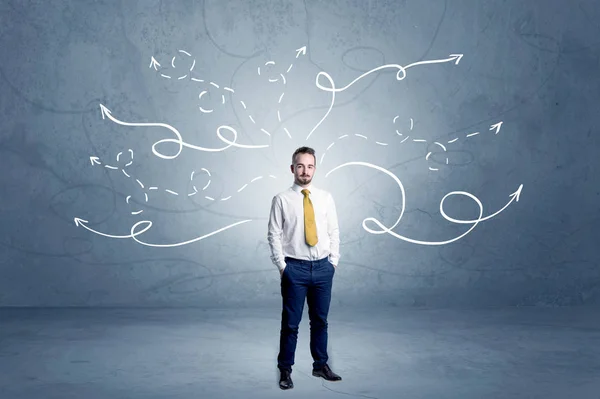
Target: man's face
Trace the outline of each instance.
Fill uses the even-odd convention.
[[[296,155],[295,164],[291,165],[291,170],[294,175],[295,179],[295,183],[301,186],[306,186],[311,183],[313,177],[315,172],[315,159],[313,155],[301,153]]]

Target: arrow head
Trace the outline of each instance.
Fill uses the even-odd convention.
[[[496,124],[492,125],[491,126],[489,130],[493,130],[496,129],[495,135],[496,134],[498,134],[503,123],[503,121],[500,122]]]
[[[90,158],[89,158],[92,165],[94,165],[94,163],[98,164],[102,163],[99,160],[99,158],[95,156],[90,156]]]
[[[306,52],[307,48],[308,47],[304,46],[298,49],[296,49],[297,54],[296,57],[297,58],[301,55],[299,54],[306,55]]]
[[[102,115],[102,119],[105,119],[105,116],[110,115],[111,115],[111,111],[102,104],[100,104],[101,113]]]
[[[448,56],[452,57],[455,57],[455,65],[458,65],[464,54],[451,54]]]
[[[514,193],[510,194],[510,197],[514,197],[516,202],[518,202],[520,197],[521,191],[522,193],[523,184],[521,184],[518,189]]]
[[[74,220],[76,226],[79,227],[79,226],[85,224],[83,223],[88,223],[88,221],[86,220],[80,219],[82,218],[75,217]]]
[[[157,70],[157,66],[161,67],[161,65],[153,56],[151,58],[151,62],[149,66],[149,68],[154,67],[155,70]]]

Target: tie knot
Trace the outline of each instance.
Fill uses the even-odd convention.
[[[308,189],[304,189],[300,192],[302,192],[302,195],[303,193],[305,197],[309,195],[307,194],[310,194],[310,191]]]

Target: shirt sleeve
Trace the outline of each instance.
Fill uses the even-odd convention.
[[[283,208],[281,200],[277,195],[272,200],[268,225],[268,232],[267,237],[271,253],[270,257],[273,263],[281,270],[285,269],[286,264],[284,259],[282,243],[283,227]]]
[[[329,261],[337,267],[340,257],[340,248],[339,227],[338,220],[335,203],[332,195],[330,193],[328,197],[327,222],[327,227],[328,233],[330,240],[330,250]]]

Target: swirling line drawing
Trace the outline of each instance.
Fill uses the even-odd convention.
[[[371,217],[365,218],[362,223],[363,229],[372,234],[380,234],[387,233],[397,238],[414,244],[427,245],[444,245],[456,241],[470,233],[480,222],[493,218],[509,207],[514,202],[518,202],[523,187],[522,183],[517,190],[509,195],[511,198],[504,207],[492,214],[483,217],[483,205],[479,199],[474,195],[464,191],[454,191],[445,195],[440,202],[440,212],[445,219],[453,223],[462,224],[472,224],[472,226],[464,233],[452,239],[441,241],[427,241],[414,239],[404,236],[392,231],[400,222],[404,214],[406,201],[406,196],[404,187],[400,179],[392,172],[382,167],[366,162],[354,161],[339,165],[329,171],[325,176],[327,178],[330,174],[339,169],[349,166],[355,165],[369,167],[381,171],[393,179],[400,189],[402,200],[402,208],[399,216],[395,223],[390,227],[385,227],[378,219]],[[470,198],[476,202],[479,207],[479,216],[475,219],[458,219],[448,216],[444,210],[444,202],[449,196],[460,195]],[[372,222],[379,226],[382,230],[374,230],[366,226],[366,222]]]
[[[365,77],[380,70],[389,69],[397,69],[396,80],[400,81],[406,78],[407,74],[407,69],[420,65],[442,63],[453,62],[458,65],[464,54],[450,54],[449,58],[414,62],[406,66],[404,66],[397,64],[389,64],[380,66],[372,69],[360,75],[347,85],[340,88],[336,88],[334,81],[328,73],[324,71],[319,72],[316,77],[315,83],[318,88],[332,94],[330,106],[325,114],[322,118],[311,130],[306,138],[307,141],[311,136],[329,115],[335,103],[335,93],[344,91]],[[329,81],[330,86],[326,87],[320,84],[319,80],[322,75]]]
[[[207,89],[202,90],[197,97],[202,100],[204,96],[210,95],[210,86],[220,89],[220,85],[213,81],[209,81]],[[245,101],[240,99],[239,102],[247,113],[247,116],[254,126],[258,124],[249,109]],[[196,63],[196,59],[194,57],[190,69],[189,80],[200,83],[207,83],[203,78],[190,77]],[[153,68],[157,72],[162,65],[152,55],[149,68]],[[284,73],[278,73],[284,86],[287,82],[285,74],[291,71],[294,64],[292,62]],[[296,59],[302,55],[306,55],[306,45],[296,50]],[[215,110],[199,105],[199,110],[205,114],[211,113]],[[271,137],[271,133],[263,127],[257,126],[259,131]],[[229,87],[223,87],[222,90],[229,92],[232,96],[236,91]],[[161,72],[159,76],[171,80],[172,76]],[[279,77],[267,79],[270,83],[274,83],[280,81]],[[225,93],[221,93],[221,104],[224,105],[226,101]],[[187,73],[176,78],[178,81],[189,77]],[[178,50],[178,52],[185,54],[189,57],[193,57],[190,53],[184,50]],[[284,125],[283,129],[290,139],[292,138],[288,129]],[[175,63],[176,55],[172,57],[171,66],[176,69]],[[278,105],[280,108],[284,93],[283,91],[279,98]],[[275,61],[266,61],[265,66],[275,65]],[[277,110],[278,121],[281,122],[281,113],[279,108]],[[261,70],[259,65],[257,70],[259,77],[261,74]]]
[[[444,245],[455,241],[467,235],[481,222],[492,218],[506,209],[513,201],[518,203],[523,185],[519,186],[518,190],[510,194],[511,200],[499,211],[484,217],[482,203],[478,198],[468,192],[456,191],[446,194],[440,202],[440,212],[445,219],[453,223],[468,224],[472,225],[466,232],[455,238],[443,241],[429,241],[419,240],[400,235],[393,231],[400,221],[404,213],[405,199],[406,195],[401,180],[391,172],[373,164],[355,161],[342,164],[330,170],[324,177],[339,169],[351,165],[365,166],[379,170],[387,174],[395,180],[401,191],[403,204],[400,215],[392,227],[387,227],[375,218],[365,218],[361,227],[371,234],[389,234],[399,239],[416,244],[425,245]],[[169,124],[152,122],[125,122],[113,116],[111,111],[104,105],[100,104],[102,119],[108,119],[118,125],[137,127],[156,127],[168,129],[176,138],[168,138],[157,141],[152,146],[152,151],[156,157],[171,160],[177,158],[181,153],[184,147],[199,151],[216,152],[224,151],[230,147],[257,149],[269,147],[269,145],[246,145],[237,143],[237,132],[232,126],[222,125],[217,128],[217,135],[227,146],[220,148],[207,148],[185,142],[179,130]],[[451,54],[448,58],[415,62],[405,66],[397,64],[386,64],[363,73],[346,85],[338,88],[330,75],[323,70],[316,75],[315,83],[318,89],[331,93],[331,102],[325,114],[312,129],[306,137],[307,141],[329,115],[335,103],[336,94],[346,90],[366,76],[384,69],[397,69],[396,80],[400,81],[406,78],[408,69],[419,65],[454,62],[457,66],[463,56],[462,54]],[[210,233],[185,241],[169,244],[150,243],[137,238],[152,228],[152,222],[148,220],[137,221],[131,228],[129,234],[114,235],[101,232],[91,228],[86,220],[77,217],[73,219],[76,225],[96,234],[111,238],[124,239],[132,239],[142,245],[157,247],[174,247],[193,243],[252,220],[248,219],[233,223]],[[479,207],[479,217],[471,220],[463,220],[449,217],[444,210],[444,200],[453,195],[467,196],[476,202]],[[157,145],[173,142],[179,146],[175,155],[165,155],[158,150]],[[203,79],[190,77],[196,63],[194,58],[188,73],[178,76],[177,80],[189,79],[195,82],[206,83]],[[281,81],[285,86],[287,77],[281,72],[277,78],[269,77],[267,82],[274,83]],[[223,87],[210,80],[207,85],[234,94],[234,89],[227,87]],[[193,190],[188,196],[196,195],[200,192],[193,183],[195,171],[192,171],[190,178]],[[160,64],[153,56],[149,67],[158,71]],[[228,140],[220,133],[225,129],[234,135],[233,140]],[[200,101],[209,96],[209,90],[202,90],[197,97]],[[306,53],[306,46],[296,50],[296,58]],[[213,109],[199,106],[201,113],[212,113]],[[490,127],[498,133],[503,122],[502,121]],[[375,223],[381,230],[375,230],[368,227],[367,222]],[[89,157],[92,164],[100,164],[98,157]],[[427,139],[413,138],[413,142],[427,143]],[[323,77],[329,82],[328,86],[323,86],[319,80]],[[445,145],[436,140],[434,144],[447,151]],[[178,192],[168,189],[164,191],[178,197]],[[335,142],[329,145],[321,158],[322,162],[326,152],[332,148]],[[279,107],[286,91],[282,91],[278,101]],[[266,61],[265,67],[275,65],[275,61]],[[245,101],[239,100],[244,110],[248,110]],[[358,133],[354,136],[368,140],[367,136]],[[281,123],[281,114],[278,107],[277,112],[277,120]],[[171,66],[175,68],[176,55],[171,59]],[[388,146],[387,142],[375,141],[377,145]],[[468,138],[480,134],[474,131],[464,138]],[[248,117],[252,123],[257,124],[249,111]],[[191,53],[180,50],[179,52],[191,58]],[[237,190],[238,193],[245,189],[249,184],[245,184]],[[221,104],[226,104],[225,96],[221,93]],[[256,176],[250,183],[260,180],[264,176]],[[271,137],[270,132],[263,128],[259,130]],[[171,80],[172,76],[161,73],[162,77]],[[414,120],[410,117],[410,131],[414,126]],[[107,169],[119,169],[111,165],[104,164]],[[287,74],[293,69],[293,63],[286,69]],[[210,178],[202,190],[207,189],[211,182]],[[134,180],[144,189],[143,183],[138,179]],[[399,130],[395,129],[397,136],[404,136]],[[432,154],[430,150],[425,157],[427,161]],[[123,167],[122,171],[127,177],[131,177]],[[219,199],[223,201],[230,199],[232,195]],[[201,169],[210,177],[210,173],[206,168]],[[447,142],[448,144],[456,142],[458,137]],[[407,141],[411,136],[406,136],[400,143]],[[344,134],[337,139],[340,140],[349,136]],[[259,65],[256,72],[261,76],[261,70]],[[283,127],[287,134],[291,138],[289,131]],[[117,163],[122,153],[117,154]],[[205,196],[209,200],[216,200],[212,197]],[[394,125],[399,116],[393,118]],[[157,190],[157,186],[147,188]],[[149,198],[145,192],[146,203]],[[129,202],[130,195],[125,201]],[[272,174],[268,177],[276,178]]]

